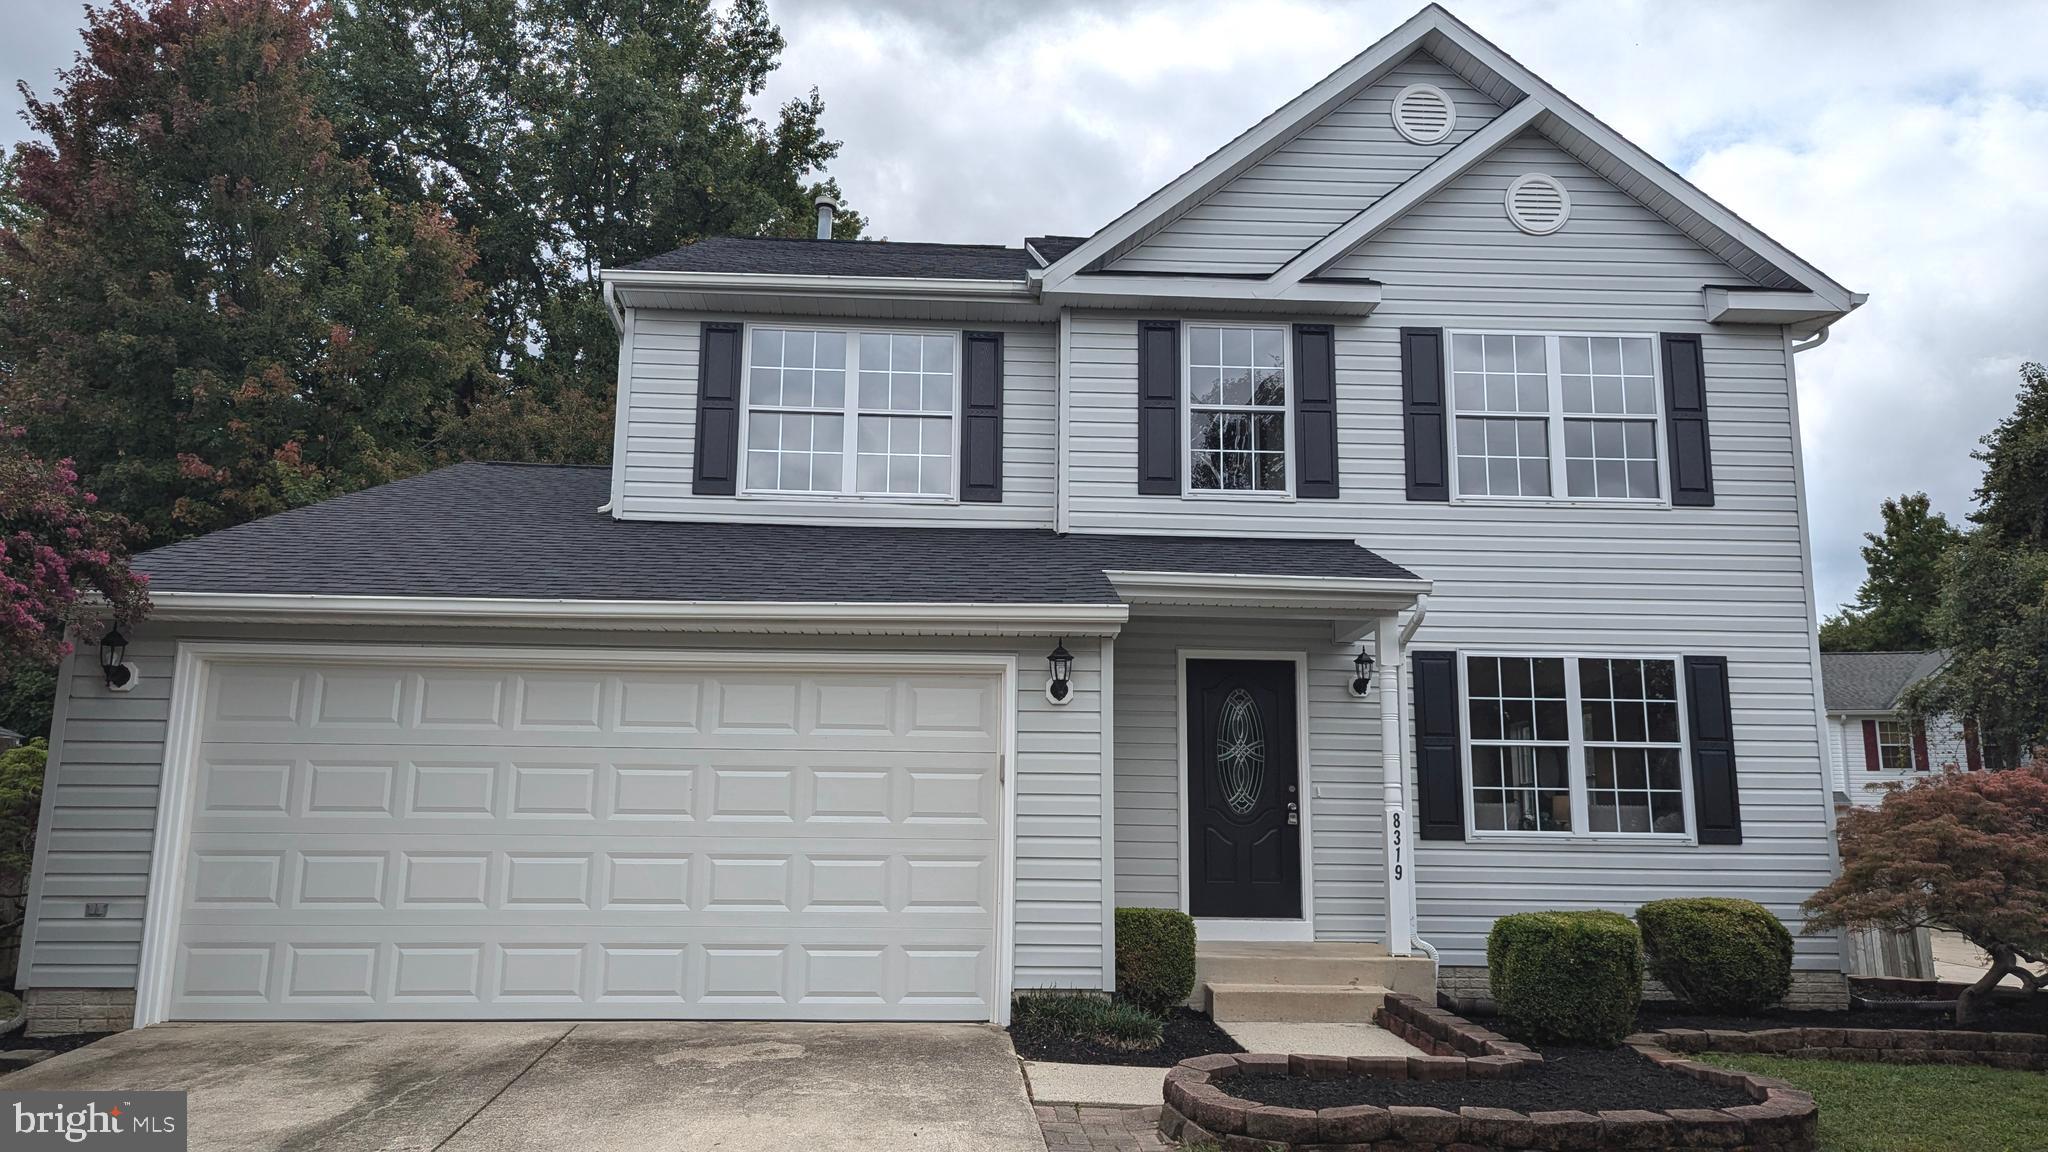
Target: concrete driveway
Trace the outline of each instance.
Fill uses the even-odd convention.
[[[561,1023],[485,1023],[171,1024],[118,1035],[0,1079],[0,1090],[187,1090],[192,1149],[219,1152],[398,1149],[446,1152],[732,1150],[910,1149],[1045,1152],[1009,1039],[993,1027],[972,1025],[782,1025],[680,1022]]]

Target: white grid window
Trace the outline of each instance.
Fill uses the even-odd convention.
[[[1685,786],[1685,743],[1676,658],[1472,654],[1463,659],[1471,828],[1473,834],[1542,834],[1581,839],[1604,836],[1683,836],[1689,832],[1690,812]]]
[[[954,428],[958,349],[951,333],[907,333],[785,329],[753,326],[748,345],[745,491],[750,492],[945,497],[954,491]]]
[[[1452,382],[1452,434],[1457,496],[1651,501],[1662,497],[1659,425],[1661,419],[1654,339],[1646,336],[1542,335],[1462,332],[1451,334],[1448,364]]]
[[[1498,831],[1569,831],[1572,826],[1569,762],[1570,742],[1564,660],[1555,658],[1473,656],[1468,663],[1474,829]]]
[[[1676,663],[1666,660],[1588,658],[1578,661],[1583,716],[1590,831],[1596,832],[1684,832],[1680,731]]]
[[[1287,448],[1288,372],[1285,328],[1275,327],[1189,325],[1188,334],[1189,490],[1196,491],[1239,492],[1284,495],[1288,490]]]
[[[1914,771],[1917,767],[1913,744],[1913,731],[1908,721],[1881,719],[1876,722],[1880,767],[1886,771],[1901,773]]]

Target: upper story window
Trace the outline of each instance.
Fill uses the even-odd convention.
[[[1188,324],[1187,331],[1187,421],[1189,448],[1188,487],[1189,491],[1284,496],[1290,493],[1290,377],[1286,328],[1275,326]]]
[[[744,430],[745,490],[750,493],[950,497],[955,493],[954,432],[958,351],[955,334],[755,327],[749,340]]]
[[[1456,332],[1451,334],[1448,358],[1454,415],[1451,434],[1457,497],[1556,498],[1579,500],[1657,501],[1663,497],[1660,388],[1653,337]]]
[[[1674,658],[1567,657],[1543,655],[1468,655],[1465,659],[1472,826],[1475,833],[1684,835],[1689,827],[1683,768],[1685,745],[1678,695],[1678,664]]]

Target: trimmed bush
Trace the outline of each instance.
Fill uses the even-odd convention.
[[[1196,936],[1193,918],[1178,910],[1147,908],[1118,908],[1115,913],[1116,951],[1116,990],[1120,997],[1150,1011],[1163,1013],[1183,1004],[1193,991],[1196,968]]]
[[[1497,919],[1488,939],[1488,962],[1491,990],[1501,1017],[1527,1039],[1603,1047],[1616,1046],[1631,1030],[1640,1000],[1643,971],[1641,937],[1635,924],[1623,914],[1606,911],[1562,911],[1514,914]]]
[[[1658,900],[1642,905],[1635,914],[1650,972],[1674,994],[1701,1012],[1750,1015],[1780,1004],[1791,986],[1793,943],[1789,931],[1771,912],[1753,901],[1725,897]]]

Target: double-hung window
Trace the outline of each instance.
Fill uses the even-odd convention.
[[[1883,770],[1898,773],[1910,772],[1920,767],[1916,762],[1912,727],[1906,720],[1880,719],[1876,723],[1879,765]]]
[[[1286,328],[1278,326],[1191,324],[1186,326],[1186,387],[1189,448],[1188,490],[1192,492],[1285,496],[1291,491],[1288,467],[1290,370]]]
[[[888,332],[753,326],[748,348],[744,434],[745,490],[751,494],[854,495],[940,499],[954,495],[958,342],[953,333]]]
[[[1676,658],[1469,654],[1464,658],[1471,825],[1474,834],[1521,833],[1573,836],[1628,835],[1685,835],[1690,822],[1684,781],[1685,743],[1678,689],[1678,663]]]
[[[1659,447],[1662,416],[1654,337],[1453,332],[1448,355],[1454,415],[1452,431],[1456,495],[1461,498],[1525,498],[1647,502],[1661,499],[1665,490]]]

